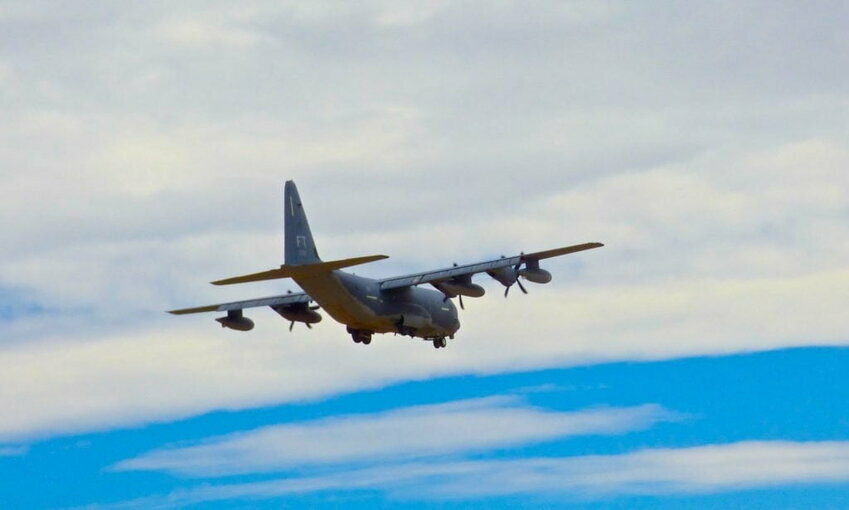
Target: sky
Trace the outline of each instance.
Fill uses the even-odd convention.
[[[500,508],[849,508],[849,196],[849,39],[847,2],[733,1],[448,1],[22,2],[0,0],[0,506],[6,508]],[[297,288],[286,280],[213,288],[211,280],[265,270],[282,264],[282,185],[296,180],[320,254],[328,260],[385,252],[391,258],[356,268],[357,275],[384,277],[596,240],[606,247],[545,261],[554,281],[503,297],[501,285],[481,274],[487,296],[465,300],[461,329],[446,350],[404,337],[377,335],[370,346],[357,345],[333,319],[292,330],[271,309],[250,310],[257,327],[248,333],[220,329],[212,314],[172,317],[163,310],[278,294]]]

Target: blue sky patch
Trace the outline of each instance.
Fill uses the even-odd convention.
[[[22,317],[44,314],[48,310],[36,301],[31,293],[15,289],[0,287],[0,320],[7,321],[12,321]]]

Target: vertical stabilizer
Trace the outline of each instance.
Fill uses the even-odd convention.
[[[284,191],[284,226],[285,230],[284,237],[284,264],[292,266],[322,262],[318,255],[304,210],[296,185],[293,181],[286,181]]]

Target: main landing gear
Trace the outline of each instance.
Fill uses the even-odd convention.
[[[353,329],[349,327],[348,332],[355,343],[360,343],[366,345],[370,345],[374,331]],[[433,337],[425,338],[426,341],[431,341],[435,349],[446,348],[448,338],[453,338],[453,336],[447,337],[444,336],[440,337]]]
[[[444,337],[437,337],[432,339],[434,348],[439,349],[439,348],[443,348],[447,346],[447,339]]]
[[[348,332],[351,334],[352,338],[355,343],[361,343],[365,345],[369,345],[372,341],[372,337],[373,331],[359,330],[348,328]]]

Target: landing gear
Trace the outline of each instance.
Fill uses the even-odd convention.
[[[351,334],[352,338],[355,343],[361,343],[365,345],[369,345],[371,343],[373,331],[359,330],[348,328],[348,332]]]
[[[438,338],[433,338],[433,345],[435,349],[443,348],[447,346],[447,341],[445,337],[436,337]]]
[[[401,315],[398,321],[395,322],[395,333],[404,336],[416,337],[416,328],[405,326],[405,320],[403,315]]]

